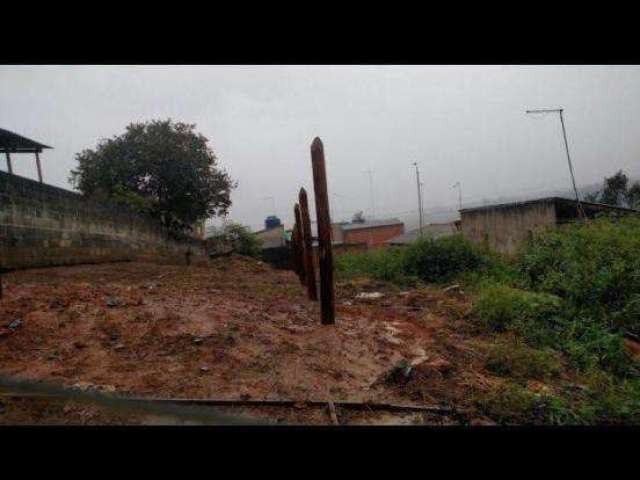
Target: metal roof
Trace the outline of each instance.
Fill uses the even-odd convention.
[[[348,231],[362,229],[374,228],[388,226],[399,225],[403,225],[403,222],[394,218],[392,219],[368,220],[364,222],[349,223],[341,226],[343,231]]]
[[[51,147],[40,143],[5,129],[0,128],[0,151],[8,151],[11,153],[28,153],[39,152],[43,149],[50,149]]]
[[[435,239],[454,234],[458,232],[457,228],[453,222],[449,223],[433,224],[425,225],[422,230],[425,238],[431,238]],[[389,244],[400,245],[411,244],[420,238],[420,229],[418,228],[392,238],[385,242]]]
[[[544,197],[544,198],[513,202],[460,209],[460,214],[465,213],[505,208],[513,208],[542,203],[564,203],[577,204],[576,200],[560,197]],[[599,203],[587,202],[581,200],[580,203],[584,206],[591,207],[597,209],[612,209],[633,212],[637,212],[637,210],[628,208]]]

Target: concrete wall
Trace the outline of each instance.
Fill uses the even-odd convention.
[[[119,207],[93,202],[76,193],[0,171],[0,268],[17,268],[141,259],[157,259],[184,263],[186,250],[192,250],[191,260],[195,262],[205,258],[202,242],[192,239],[181,241],[170,240],[162,229],[152,220]]]
[[[556,224],[556,217],[555,206],[553,202],[536,203],[490,209],[484,209],[465,211],[461,211],[461,223],[463,236],[473,242],[479,244],[487,243],[490,248],[502,253],[513,254],[521,242],[526,240],[534,233]]]
[[[353,230],[347,230],[343,232],[344,243],[349,244],[354,244],[365,243],[370,247],[382,247],[386,246],[385,242],[390,239],[404,233],[404,224],[399,224],[397,225],[372,227]]]

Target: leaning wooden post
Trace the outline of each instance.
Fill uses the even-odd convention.
[[[299,205],[296,203],[294,207],[295,222],[295,226],[294,228],[297,233],[297,239],[295,252],[297,260],[299,267],[299,277],[302,284],[305,285],[306,283],[306,275],[305,266],[303,262],[303,258],[302,247],[303,243],[301,223],[301,218]]]
[[[303,262],[305,270],[306,283],[308,292],[308,298],[316,302],[318,299],[315,275],[315,270],[313,260],[313,245],[310,219],[309,215],[307,194],[304,188],[301,188],[299,194],[299,201],[302,229],[303,249]]]
[[[311,146],[311,151],[314,187],[318,233],[320,281],[321,313],[322,324],[335,324],[335,299],[333,279],[333,269],[331,235],[331,227],[325,163],[323,145],[320,138],[316,137]]]

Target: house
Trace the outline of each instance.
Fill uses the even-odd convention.
[[[261,242],[261,247],[263,250],[266,249],[282,247],[286,245],[285,237],[285,232],[284,225],[281,225],[263,230],[253,233]]]
[[[513,254],[522,242],[532,237],[534,233],[572,221],[580,218],[577,201],[559,197],[547,197],[533,200],[461,209],[461,229],[464,237],[475,243],[484,244],[497,251],[507,254]],[[580,204],[587,218],[594,218],[597,214],[606,213],[623,214],[640,213],[636,210],[608,205],[581,201]]]
[[[459,232],[459,222],[450,222],[446,223],[435,223],[423,226],[422,231],[422,235],[420,235],[420,229],[415,229],[387,240],[386,243],[391,246],[406,246],[416,241],[422,237],[436,239],[452,235]]]
[[[388,240],[404,233],[404,224],[399,219],[386,219],[364,220],[343,224],[340,227],[342,234],[342,242],[345,244],[366,244],[368,248],[385,247]]]

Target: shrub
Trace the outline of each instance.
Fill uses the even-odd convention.
[[[480,251],[459,234],[436,239],[426,239],[420,240],[409,246],[404,256],[404,267],[405,273],[414,275],[427,282],[440,282],[449,280],[462,272],[473,270],[481,267],[484,263]]]
[[[248,230],[249,229],[239,224],[233,223],[228,223],[221,229],[216,231],[214,235],[209,240],[210,244],[223,245],[228,245],[236,253],[243,255],[254,257],[259,257],[261,253],[261,240]]]
[[[622,219],[602,218],[584,223],[567,225],[562,228],[546,232],[536,237],[518,254],[518,265],[528,286],[533,289],[555,294],[565,299],[578,310],[579,314],[596,318],[613,329],[624,329],[636,334],[640,333],[640,218],[627,217]]]
[[[357,252],[340,254],[335,257],[335,266],[337,271],[343,276],[347,278],[362,277],[369,277],[380,280],[389,281],[397,283],[404,283],[406,280],[403,267],[403,257],[404,251],[401,249],[390,248],[366,252]]]
[[[562,364],[558,352],[548,348],[541,350],[531,348],[519,342],[515,343],[498,343],[492,346],[489,351],[486,362],[486,366],[489,371],[501,376],[506,376],[523,379],[542,379],[556,377],[559,375],[562,369]]]
[[[473,310],[475,320],[482,326],[487,329],[498,332],[512,330],[525,336],[531,343],[538,344],[543,343],[539,337],[540,330],[555,323],[561,309],[561,302],[559,298],[549,294],[530,292],[502,285],[496,285],[483,290],[474,304]]]

